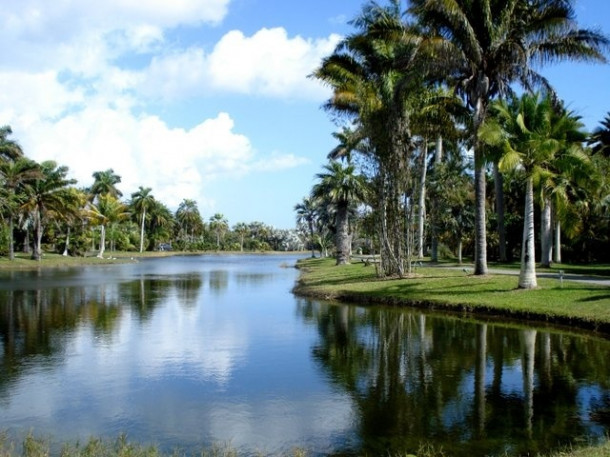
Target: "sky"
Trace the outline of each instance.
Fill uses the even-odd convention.
[[[307,1],[263,0],[109,0],[92,2],[84,0],[0,0],[0,125],[10,125],[25,154],[36,161],[51,160],[67,166],[80,187],[91,186],[93,173],[111,168],[122,178],[118,187],[126,199],[141,186],[150,187],[154,196],[174,211],[185,198],[195,200],[205,221],[220,212],[230,223],[259,221],[277,228],[295,227],[294,206],[308,194],[336,141],[331,134],[339,128],[321,107],[331,92],[309,76],[324,57],[330,54],[342,37],[354,30],[348,23],[362,8],[361,0],[313,0]],[[587,128],[593,130],[610,110],[610,65],[560,64],[542,69],[568,107],[581,115]],[[575,7],[579,24],[610,34],[610,2],[606,0],[576,0]]]

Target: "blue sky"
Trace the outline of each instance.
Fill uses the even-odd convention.
[[[294,206],[308,193],[335,142],[331,135],[336,128],[321,107],[329,92],[307,76],[330,51],[341,37],[352,30],[346,22],[357,14],[363,2],[356,0],[313,0],[306,2],[273,0],[107,0],[98,3],[81,0],[4,0],[0,13],[0,125],[10,124],[28,156],[39,161],[52,159],[69,168],[82,187],[92,184],[92,172],[113,168],[123,179],[119,187],[127,197],[141,185],[152,188],[154,196],[174,210],[184,198],[195,199],[205,220],[215,213],[223,213],[230,223],[260,221],[281,229],[294,227]],[[580,114],[590,130],[610,111],[610,65],[568,65],[551,66],[543,70],[570,108]],[[578,23],[610,33],[610,3],[606,0],[576,0]]]

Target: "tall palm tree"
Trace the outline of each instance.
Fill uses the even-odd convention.
[[[7,138],[12,134],[12,130],[10,126],[5,125],[5,126],[0,127],[0,158],[4,160],[14,160],[22,156],[23,156],[23,151],[20,145],[14,140]]]
[[[9,260],[14,260],[14,222],[19,210],[19,208],[27,193],[27,186],[35,180],[41,177],[41,173],[38,164],[34,161],[24,157],[20,157],[14,160],[0,161],[0,182],[4,188],[5,196],[3,205],[7,214],[9,237]]]
[[[144,237],[144,233],[147,209],[151,208],[155,200],[153,195],[151,193],[152,189],[148,187],[139,186],[139,190],[131,194],[131,205],[136,212],[140,214],[140,241],[139,252],[143,253]]]
[[[316,199],[309,197],[304,197],[301,203],[296,204],[294,208],[296,214],[297,224],[303,224],[307,226],[309,237],[309,241],[311,248],[311,258],[315,257],[314,229],[317,217],[317,210]]]
[[[111,225],[127,219],[129,215],[127,206],[121,202],[114,196],[111,193],[99,195],[96,204],[91,204],[89,211],[89,216],[94,222],[100,226],[100,245],[97,257],[102,258],[105,250],[106,234],[107,227]]]
[[[247,224],[243,222],[238,222],[240,223],[236,223],[233,227],[233,232],[237,234],[239,238],[240,250],[240,252],[243,252],[244,248],[244,243],[246,235],[248,235],[249,231],[249,228]]]
[[[64,200],[66,205],[62,211],[61,216],[57,222],[66,226],[66,234],[64,248],[62,255],[64,256],[68,256],[70,251],[70,239],[73,225],[81,223],[86,220],[87,213],[86,211],[88,200],[88,194],[83,190],[73,187],[69,187],[67,190],[69,197]]]
[[[22,205],[22,209],[29,212],[32,218],[35,235],[35,247],[32,253],[32,259],[36,260],[40,260],[42,256],[42,240],[44,224],[54,217],[60,217],[70,205],[69,202],[76,198],[76,194],[69,191],[69,186],[76,183],[76,180],[66,178],[69,170],[67,166],[58,166],[56,162],[52,161],[45,161],[40,164],[40,176],[35,179],[28,187],[28,191],[25,199]]]
[[[195,234],[200,232],[203,228],[203,221],[199,212],[196,201],[191,199],[184,199],[180,204],[176,212],[175,218],[183,235],[186,236],[189,242],[193,242]]]
[[[336,265],[348,264],[351,248],[348,213],[350,204],[365,200],[367,185],[364,177],[355,173],[355,167],[349,164],[344,167],[338,162],[332,161],[324,167],[325,172],[315,175],[320,181],[312,188],[312,197],[326,201],[334,206],[336,210],[336,242],[337,256]]]
[[[599,153],[607,157],[610,157],[610,111],[600,123],[600,126],[596,127],[594,131],[592,132],[588,142],[592,147],[594,153]]]
[[[93,198],[102,195],[111,195],[116,198],[119,198],[124,194],[115,186],[121,182],[121,177],[115,173],[113,169],[111,168],[104,171],[97,171],[92,174],[94,181],[90,189],[90,193]]]
[[[549,81],[533,69],[533,64],[543,64],[567,60],[575,60],[591,62],[606,62],[604,52],[608,49],[609,41],[605,36],[596,32],[577,28],[572,2],[568,0],[482,0],[478,1],[462,0],[412,0],[410,12],[436,41],[434,58],[429,60],[429,71],[440,71],[439,75],[462,94],[472,112],[471,137],[473,141],[475,161],[475,274],[487,274],[487,258],[485,200],[486,182],[484,148],[479,140],[478,131],[487,117],[489,103],[493,98],[511,93],[511,83],[518,82],[526,88],[541,87],[552,92]]]
[[[168,207],[154,198],[148,210],[149,226],[149,235],[151,239],[150,248],[152,248],[160,243],[166,243],[172,239],[173,235],[173,231],[175,224],[175,220],[174,216]]]
[[[211,230],[215,232],[216,238],[217,250],[220,250],[221,240],[224,235],[229,227],[228,222],[224,215],[220,213],[215,213],[210,219],[209,225]]]
[[[403,276],[406,250],[404,236],[406,230],[403,205],[410,186],[410,173],[409,160],[413,149],[409,119],[409,102],[416,99],[423,81],[419,63],[421,57],[419,36],[414,29],[403,23],[399,0],[392,0],[386,8],[372,2],[365,4],[361,14],[351,23],[358,29],[358,33],[348,36],[339,44],[334,53],[325,59],[313,75],[333,89],[333,95],[327,103],[326,108],[355,122],[369,142],[371,147],[366,149],[376,175],[376,191],[375,206],[381,216],[377,228],[381,251],[381,274]]]
[[[502,146],[504,153],[499,162],[500,168],[504,171],[517,168],[521,169],[526,179],[525,207],[521,267],[519,282],[519,288],[533,288],[537,286],[535,266],[534,209],[534,187],[537,185],[543,195],[556,174],[554,169],[562,152],[575,158],[579,156],[584,136],[579,138],[576,134],[579,126],[578,119],[568,113],[563,112],[559,115],[549,95],[543,98],[538,95],[525,94],[519,99],[513,97],[508,101],[493,103],[491,110],[495,117],[490,119],[480,128],[481,140],[487,143]],[[542,197],[543,212],[546,198]]]

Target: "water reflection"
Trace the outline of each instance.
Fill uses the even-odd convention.
[[[335,385],[348,392],[358,411],[362,452],[378,456],[390,449],[394,452],[407,453],[416,451],[421,442],[429,440],[456,455],[516,454],[541,452],[575,440],[603,437],[610,427],[608,415],[610,370],[607,362],[608,342],[586,337],[532,329],[473,322],[400,310],[326,305],[302,299],[299,307],[302,316],[317,327],[319,340],[312,350],[313,356]]]
[[[416,452],[422,442],[432,441],[456,456],[542,452],[579,439],[595,439],[610,433],[610,342],[601,339],[549,329],[485,322],[397,309],[332,305],[295,297],[289,294],[298,272],[278,267],[284,259],[229,257],[187,257],[100,268],[14,274],[0,277],[0,426],[19,435],[32,430],[58,440],[86,440],[91,434],[114,438],[123,431],[135,440],[157,443],[167,450],[177,447],[192,449],[210,442],[228,442],[245,453],[286,452],[296,446],[309,449],[311,455],[372,455]]]

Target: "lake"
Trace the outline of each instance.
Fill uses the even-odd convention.
[[[18,441],[30,431],[49,440],[55,450],[65,441],[85,441],[93,435],[113,440],[123,433],[132,441],[157,445],[163,450],[196,451],[207,445],[228,443],[243,454],[282,454],[299,447],[312,455],[374,455],[417,451],[421,443],[430,442],[456,456],[548,451],[565,445],[594,443],[610,433],[610,342],[598,336],[555,328],[496,322],[404,309],[339,305],[296,297],[290,292],[298,276],[293,255],[202,255],[146,259],[128,264],[0,273],[0,428]]]

